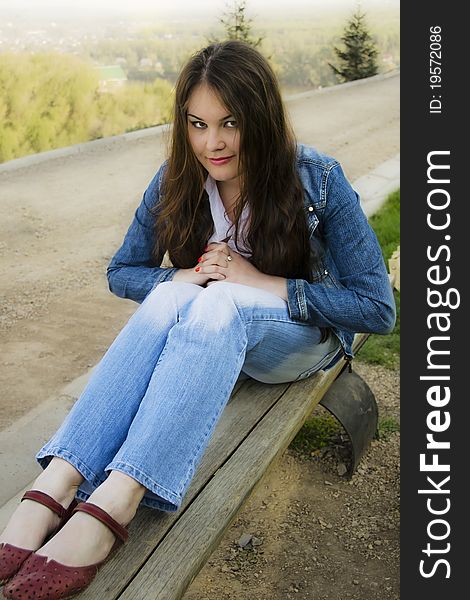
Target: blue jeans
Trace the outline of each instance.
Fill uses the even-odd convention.
[[[238,284],[218,282],[206,288],[184,282],[165,282],[158,285],[147,297],[115,340],[94,371],[87,386],[58,431],[36,456],[41,466],[46,467],[53,456],[60,457],[72,464],[85,478],[77,494],[83,501],[104,481],[111,470],[121,471],[141,483],[147,489],[141,504],[166,511],[177,510],[219,418],[242,371],[257,380],[268,383],[280,383],[304,378],[328,364],[340,349],[338,340],[331,334],[325,343],[319,343],[320,333],[316,327],[290,319],[286,301],[266,291]]]

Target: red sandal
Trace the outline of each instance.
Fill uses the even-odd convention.
[[[5,587],[3,591],[5,597],[14,600],[56,600],[71,597],[84,589],[91,583],[99,569],[109,558],[121,543],[125,542],[128,537],[127,529],[114,520],[108,513],[96,505],[84,501],[76,507],[73,512],[82,511],[94,517],[109,527],[116,537],[116,541],[108,557],[97,563],[88,566],[80,567],[67,566],[47,557],[32,553],[23,564],[19,572]]]
[[[2,585],[17,573],[24,561],[32,554],[33,550],[29,550],[17,547],[7,543],[2,543],[0,546],[0,585]],[[46,539],[45,542],[62,527],[71,516],[73,511],[77,505],[77,501],[74,499],[68,509],[66,509],[49,495],[38,490],[29,490],[23,496],[21,501],[26,499],[35,501],[45,506],[57,514],[61,520],[58,526]]]

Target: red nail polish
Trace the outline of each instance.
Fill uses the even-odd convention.
[[[202,261],[202,256],[198,258],[197,261],[198,263]]]
[[[198,272],[200,271],[200,267],[196,267],[195,271]]]

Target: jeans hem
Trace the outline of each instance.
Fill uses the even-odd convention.
[[[105,471],[117,470],[131,477],[145,487],[147,491],[141,503],[152,508],[155,508],[169,512],[174,512],[178,510],[181,504],[182,500],[181,496],[169,490],[155,481],[139,469],[122,461],[111,462],[106,468]]]
[[[176,512],[179,508],[181,504],[181,497],[167,490],[163,487],[156,483],[136,469],[124,463],[116,463],[115,465],[111,464],[105,471],[114,470],[118,470],[132,477],[144,486],[147,490],[139,505],[167,512]],[[106,480],[107,475],[100,476],[95,473],[79,458],[67,450],[60,447],[52,447],[44,446],[36,455],[36,459],[40,466],[44,469],[48,466],[53,457],[61,458],[73,466],[85,479],[76,494],[77,498],[83,501],[87,501],[93,490]],[[81,489],[83,485],[87,491]]]
[[[141,501],[139,506],[144,506],[151,509],[155,510],[159,510],[165,512],[175,512],[179,509],[175,505],[167,502],[164,502],[154,497],[148,491]],[[87,501],[91,494],[81,489],[79,489],[76,494],[77,498],[82,501]]]
[[[44,470],[48,466],[53,457],[62,458],[72,465],[86,480],[96,487],[103,483],[106,477],[100,477],[94,472],[79,458],[69,451],[59,447],[51,447],[45,446],[36,454],[36,460]]]

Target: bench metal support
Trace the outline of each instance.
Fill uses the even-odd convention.
[[[320,402],[341,424],[345,430],[351,442],[352,455],[347,476],[351,477],[373,438],[377,436],[378,420],[378,409],[375,396],[365,381],[358,375],[345,369],[332,384]]]

